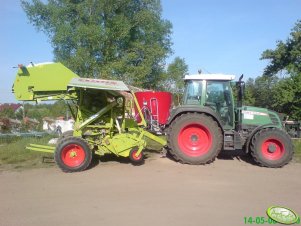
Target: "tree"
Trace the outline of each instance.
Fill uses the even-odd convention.
[[[255,79],[249,78],[246,82],[244,96],[244,105],[256,106],[258,107],[271,108],[273,109],[274,94],[274,90],[277,84],[278,84],[279,78],[277,77],[271,77],[267,76],[263,75],[265,76],[260,76]],[[233,86],[234,90],[235,98],[237,98],[236,96],[237,88]]]
[[[4,108],[0,111],[0,117],[3,118],[1,117],[8,118],[14,118],[15,116],[15,114],[13,108],[12,108],[8,106]]]
[[[255,104],[255,97],[254,97],[256,93],[255,85],[254,82],[255,82],[254,79],[250,78],[246,81],[244,97],[244,105],[254,106]]]
[[[160,87],[159,88],[163,90],[168,91],[174,94],[177,97],[176,100],[179,104],[180,100],[180,99],[183,94],[184,90],[184,75],[187,74],[188,70],[188,65],[186,64],[184,59],[179,57],[176,57],[168,66],[166,71],[165,71],[163,77],[162,75],[163,80]]]
[[[69,117],[71,117],[70,113],[69,112],[68,108],[64,101],[59,101],[61,100],[57,101],[52,105],[52,106],[50,110],[50,112],[49,116],[52,117],[57,118],[55,117],[64,116],[64,118],[67,114],[67,110],[69,114]]]
[[[291,119],[301,120],[301,78],[300,74],[292,74],[291,76],[283,79],[278,82],[273,90],[273,94],[272,98],[273,100],[272,108],[279,112],[286,113],[284,114],[289,115]]]
[[[278,41],[277,46],[274,50],[267,50],[263,52],[261,59],[266,59],[270,60],[269,65],[265,68],[264,75],[275,78],[279,72],[284,71],[287,76],[281,79],[278,78],[278,83],[274,85],[272,90],[268,90],[264,95],[270,100],[270,106],[274,109],[279,112],[285,113],[291,116],[291,118],[300,120],[301,116],[301,21],[298,21],[290,34],[289,38],[285,42],[281,41]]]
[[[22,0],[21,4],[31,23],[39,30],[47,34],[51,41],[54,51],[55,61],[60,61],[76,73],[83,77],[108,78],[122,80],[129,84],[148,88],[152,88],[156,86],[156,81],[161,74],[165,59],[171,52],[171,23],[161,18],[161,7],[160,0],[50,0],[46,3],[41,0],[33,0],[30,2]]]
[[[257,106],[267,108],[272,108],[273,100],[273,90],[279,79],[278,77],[271,77],[263,75],[256,78],[254,84],[254,93],[255,103],[254,101],[255,106]]]
[[[270,60],[270,62],[265,69],[264,74],[270,76],[276,75],[279,71],[285,70],[288,74],[292,73],[296,73],[301,74],[301,19],[295,25],[290,34],[290,37],[285,41],[287,42],[279,41],[277,42],[277,46],[274,51],[270,49],[263,51],[261,59]]]

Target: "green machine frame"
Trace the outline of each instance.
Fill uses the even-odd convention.
[[[159,143],[164,147],[166,144],[166,140],[151,133],[144,129],[146,127],[146,123],[140,107],[134,93],[121,81],[93,79],[81,78],[60,63],[49,63],[26,67],[20,65],[13,88],[16,99],[24,101],[35,101],[64,100],[68,106],[75,121],[74,125],[73,136],[82,138],[89,146],[90,150],[99,155],[103,155],[109,153],[115,154],[116,156],[129,157],[131,149],[136,148],[135,157],[138,157],[146,146],[146,137]],[[55,147],[31,144],[26,149],[51,153],[55,152]],[[132,117],[132,111],[134,104],[142,120],[138,124]]]

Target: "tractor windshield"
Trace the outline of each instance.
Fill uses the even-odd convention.
[[[193,104],[200,105],[201,101],[202,89],[202,81],[198,80],[190,80],[186,82],[186,84],[185,91],[183,101],[184,104]]]

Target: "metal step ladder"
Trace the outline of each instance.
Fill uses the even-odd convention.
[[[158,102],[157,98],[152,98],[150,99],[150,103],[151,119],[151,126],[156,128],[152,128],[152,129],[159,128],[159,111]]]

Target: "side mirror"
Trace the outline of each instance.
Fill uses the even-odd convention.
[[[239,82],[242,82],[243,76],[243,74],[242,74],[239,79]]]
[[[245,87],[245,83],[242,81],[243,77],[243,73],[239,78],[239,79],[236,83],[237,89],[238,87],[239,96],[243,97],[242,96],[244,95]]]
[[[243,97],[245,92],[245,83],[243,82],[241,82],[240,86],[240,90],[239,91],[241,96]]]
[[[243,73],[240,77],[238,82],[236,82],[236,85],[238,89],[238,107],[241,107],[242,106],[242,102],[244,94],[245,88],[245,83],[242,81],[243,77]]]

